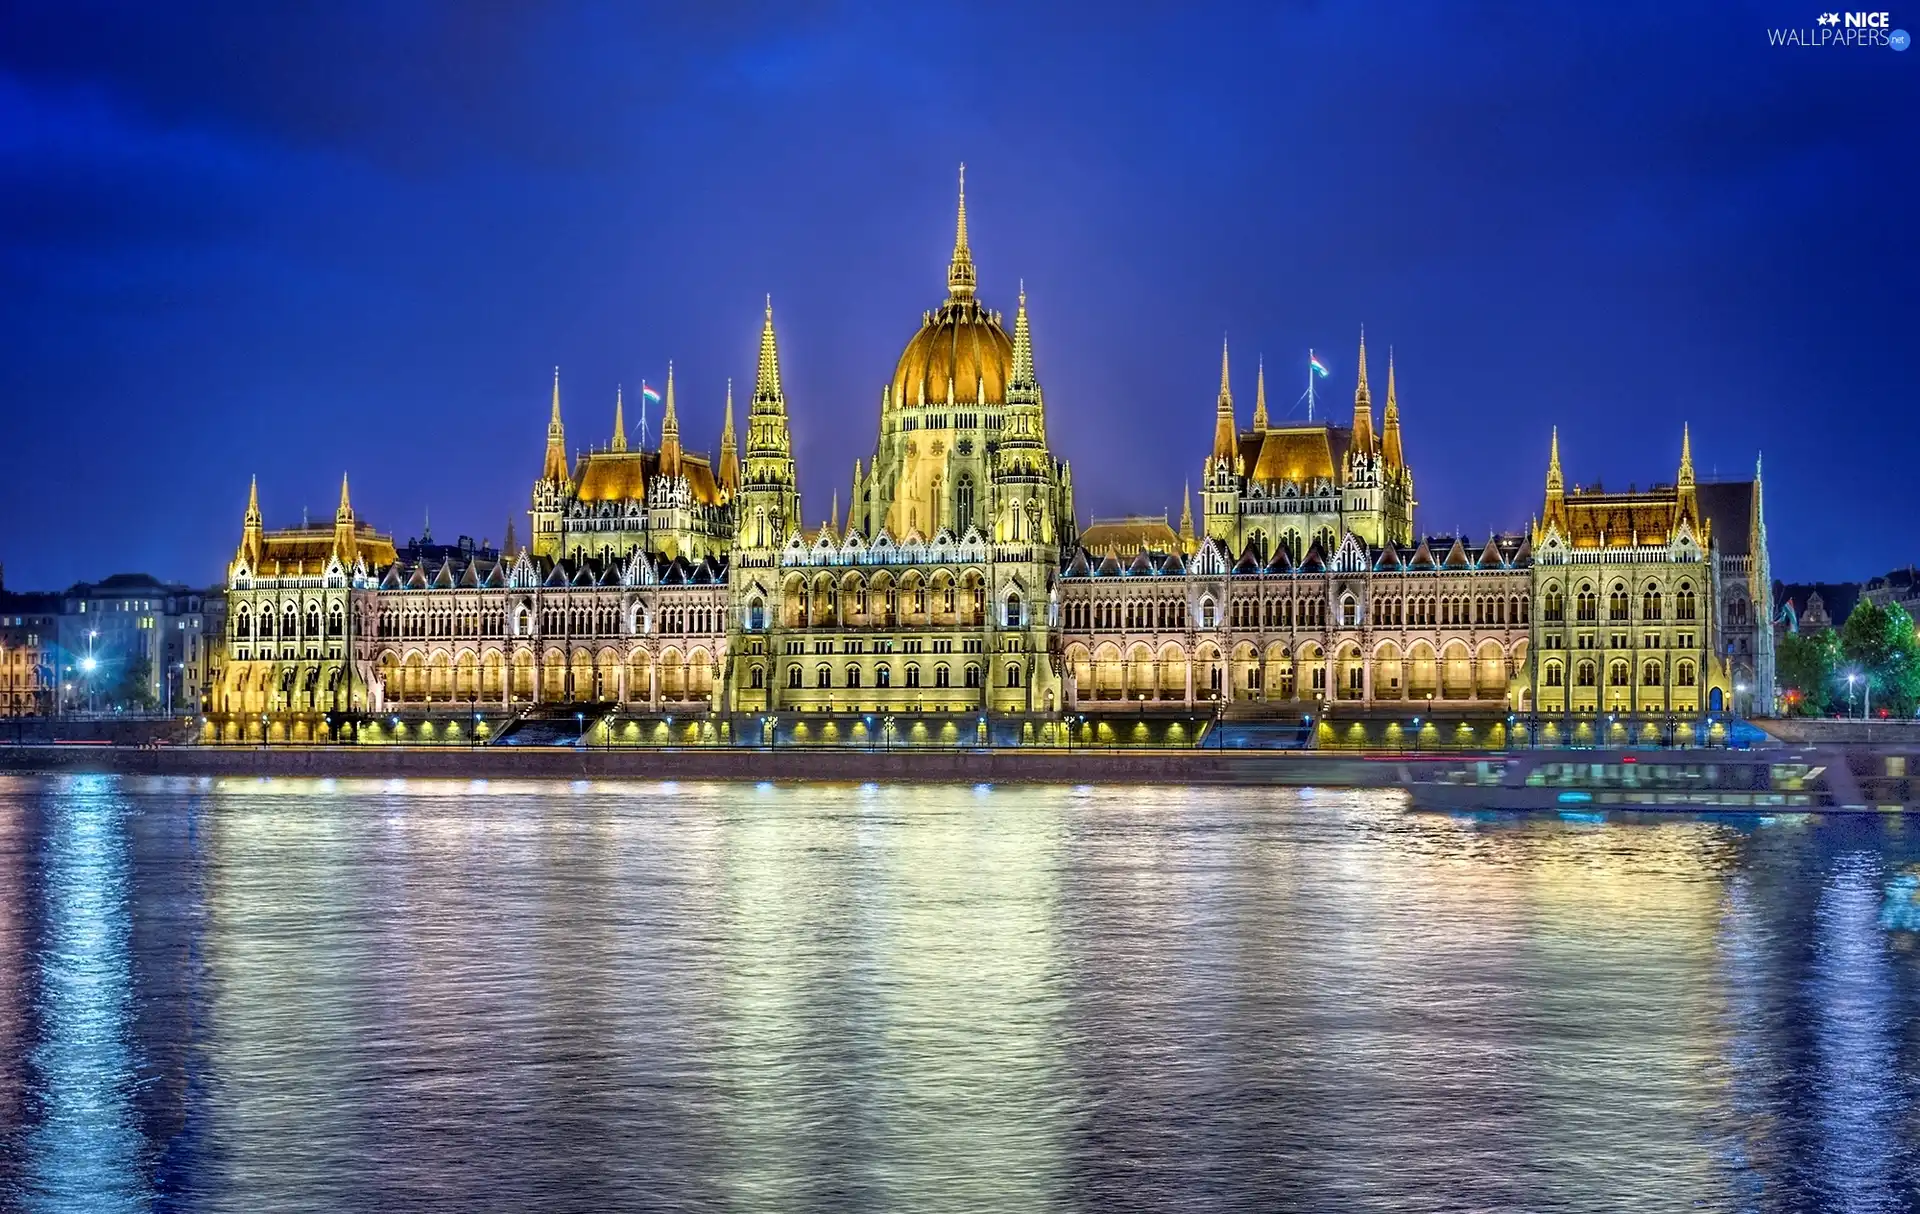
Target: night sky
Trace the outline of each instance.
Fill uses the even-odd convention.
[[[1776,576],[1860,578],[1916,559],[1911,524],[1920,417],[1908,364],[1920,326],[1914,120],[1920,117],[1920,51],[1773,48],[1768,26],[1813,27],[1813,3],[1105,6],[1046,14],[1021,5],[779,6],[645,21],[640,6],[402,5],[370,22],[359,5],[57,3],[0,6],[0,553],[8,589],[49,588],[126,569],[212,583],[237,544],[249,473],[258,473],[269,526],[330,517],[344,469],[362,517],[399,535],[500,537],[540,469],[552,368],[560,365],[570,446],[607,441],[616,384],[661,383],[673,358],[686,444],[715,448],[727,376],[745,417],[764,294],[773,294],[808,524],[873,447],[880,390],[922,313],[944,297],[956,164],[964,159],[981,296],[1009,314],[1025,277],[1054,450],[1074,462],[1080,516],[1171,510],[1210,446],[1221,334],[1230,336],[1243,426],[1263,352],[1276,413],[1300,392],[1309,345],[1329,361],[1328,404],[1350,414],[1357,331],[1366,324],[1378,407],[1391,343],[1423,531],[1520,529],[1539,508],[1550,425],[1558,422],[1570,482],[1671,480],[1687,418],[1701,475],[1746,476],[1764,450]]]

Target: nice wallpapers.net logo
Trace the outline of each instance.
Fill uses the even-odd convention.
[[[1809,27],[1801,28],[1768,28],[1769,44],[1780,47],[1865,49],[1887,48],[1904,52],[1910,47],[1910,36],[1905,29],[1894,28],[1890,13],[1884,12],[1831,12],[1820,12]]]

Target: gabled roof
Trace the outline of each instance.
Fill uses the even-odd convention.
[[[1472,563],[1462,537],[1456,536],[1449,548],[1443,563],[1447,569],[1463,569],[1470,568]]]

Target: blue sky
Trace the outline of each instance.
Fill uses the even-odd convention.
[[[363,516],[400,534],[500,536],[539,471],[552,366],[561,366],[570,443],[606,441],[616,384],[659,383],[674,359],[687,443],[715,446],[726,379],[750,382],[763,295],[773,294],[809,521],[872,449],[880,388],[923,312],[943,297],[956,163],[965,159],[981,295],[1008,313],[1025,278],[1055,449],[1073,461],[1081,516],[1170,509],[1209,448],[1221,333],[1231,337],[1243,423],[1263,353],[1276,411],[1299,393],[1309,345],[1330,361],[1330,407],[1350,412],[1356,338],[1364,322],[1377,380],[1393,345],[1422,531],[1519,529],[1539,507],[1549,427],[1559,424],[1569,479],[1622,484],[1672,478],[1684,419],[1703,475],[1745,476],[1765,450],[1776,574],[1792,579],[1862,577],[1915,559],[1907,528],[1920,421],[1906,364],[1920,325],[1913,127],[1920,110],[1920,53],[1769,47],[1768,26],[1811,26],[1817,11],[1786,4],[1115,5],[1098,8],[789,5],[676,15],[657,5],[191,6],[0,3],[0,512],[7,586],[54,586],[127,568],[211,582],[232,552],[251,473],[272,524],[329,515],[344,470]]]

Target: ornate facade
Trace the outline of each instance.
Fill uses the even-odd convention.
[[[333,737],[351,719],[362,736],[499,738],[534,721],[698,720],[717,737],[771,738],[780,719],[960,716],[978,719],[1089,713],[1521,718],[1556,730],[1604,713],[1680,720],[1738,707],[1771,705],[1772,652],[1760,483],[1696,485],[1686,438],[1677,484],[1640,493],[1564,490],[1555,437],[1543,516],[1525,535],[1420,536],[1391,355],[1382,414],[1375,416],[1363,334],[1350,422],[1274,423],[1259,372],[1250,427],[1239,426],[1225,348],[1196,526],[1188,494],[1177,530],[1163,514],[1076,525],[1071,468],[1052,451],[1025,288],[1010,325],[981,299],[968,230],[963,172],[944,302],[925,313],[881,390],[873,453],[855,462],[847,502],[804,524],[772,303],[767,301],[742,451],[729,384],[717,458],[684,449],[671,368],[657,447],[631,446],[618,393],[610,442],[569,458],[557,370],[527,548],[404,553],[355,519],[344,488],[334,527],[267,532],[251,499],[231,572],[226,664],[208,714],[212,737]]]

